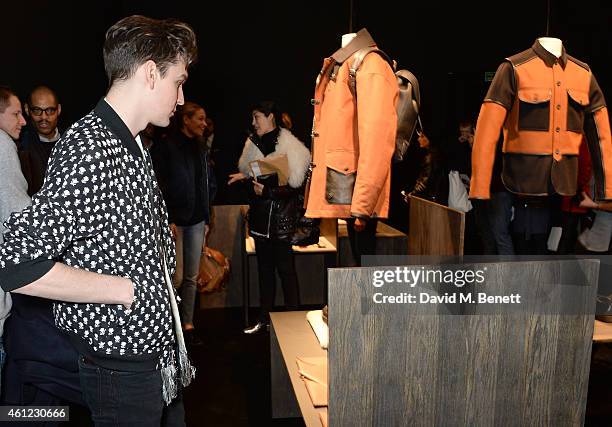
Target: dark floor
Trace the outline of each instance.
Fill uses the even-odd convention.
[[[272,420],[270,410],[270,362],[269,333],[249,336],[243,334],[244,322],[242,309],[208,309],[200,312],[195,322],[207,344],[190,352],[198,371],[195,381],[185,392],[185,407],[188,426],[257,426],[291,427],[304,426],[302,419]]]
[[[198,312],[195,321],[205,341],[203,346],[197,347],[190,352],[192,359],[198,370],[195,381],[186,390],[184,394],[187,423],[188,427],[203,426],[225,427],[224,426],[284,427],[305,426],[301,419],[272,420],[270,414],[270,368],[269,333],[252,336],[242,334],[243,323],[242,310],[238,309],[209,309]],[[585,426],[612,426],[612,344],[600,345],[594,345],[592,360]],[[74,406],[71,410],[71,421],[63,426],[84,427],[88,425],[85,412]]]

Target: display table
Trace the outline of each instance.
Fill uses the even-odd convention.
[[[299,246],[292,246],[293,251],[296,253],[336,253],[336,248],[325,236],[320,236],[318,244],[311,245],[303,247]],[[245,247],[246,245],[246,251],[248,255],[255,255],[255,246],[254,239],[250,236],[246,238]]]
[[[595,320],[594,325],[593,342],[612,342],[612,323],[608,323],[599,321],[600,320]]]
[[[306,426],[321,427],[320,413],[325,413],[327,408],[314,408],[305,385],[298,372],[296,360],[297,356],[312,357],[326,356],[328,352],[321,348],[315,335],[306,318],[307,311],[294,311],[292,312],[270,312],[271,324],[270,331],[271,363],[272,418],[281,418],[303,417]]]
[[[377,223],[376,238],[376,255],[404,255],[408,254],[408,236],[404,233],[388,225],[381,221]],[[357,265],[352,252],[348,235],[347,224],[345,220],[339,218],[338,223],[338,267],[351,267]]]
[[[465,304],[459,312],[453,304],[431,305],[368,304],[372,293],[379,290],[371,285],[373,268],[330,269],[329,328],[343,332],[329,335],[329,403],[328,412],[330,425],[370,426],[377,425],[403,425],[406,419],[422,421],[421,425],[442,425],[456,413],[469,425],[513,425],[517,419],[521,425],[581,425],[584,421],[592,341],[612,340],[612,325],[594,320],[589,311],[593,306],[597,288],[598,264],[590,260],[565,260],[559,261],[503,263],[486,263],[491,279],[485,283],[492,295],[518,291],[524,299],[519,307],[490,307],[486,304]],[[307,426],[319,426],[321,409],[314,408],[296,365],[297,356],[320,357],[325,355],[306,319],[307,312],[271,313],[271,362],[272,414],[274,418],[303,417]],[[439,295],[445,288],[419,282],[417,292],[437,290]],[[470,266],[476,270],[484,268],[483,264]],[[570,300],[577,304],[562,306]],[[464,291],[476,292],[476,288]]]

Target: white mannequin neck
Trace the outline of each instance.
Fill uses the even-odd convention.
[[[563,45],[561,40],[557,38],[546,37],[538,38],[539,43],[548,51],[556,57],[559,58],[562,53]]]
[[[345,47],[355,38],[356,34],[357,33],[348,33],[343,35],[342,34],[341,43],[341,47],[343,48]]]

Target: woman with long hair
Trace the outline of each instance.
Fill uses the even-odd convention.
[[[152,153],[157,177],[168,211],[170,227],[175,238],[177,266],[173,281],[181,296],[180,315],[187,344],[193,346],[202,344],[202,340],[195,332],[193,320],[195,307],[200,259],[207,229],[210,222],[210,208],[215,191],[214,178],[208,160],[208,154],[203,138],[206,127],[206,114],[204,108],[193,102],[188,101],[177,109],[175,129],[170,131],[166,138],[153,144]]]

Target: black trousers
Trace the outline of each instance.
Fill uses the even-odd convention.
[[[181,394],[167,406],[163,402],[161,373],[157,370],[141,372],[121,371],[110,370],[95,364],[82,355],[78,359],[80,381],[84,399],[87,403],[96,427],[149,427],[153,426],[168,427],[185,427],[185,412]]]
[[[299,291],[294,256],[290,243],[267,239],[263,239],[255,238],[255,246],[258,265],[259,287],[261,308],[259,321],[268,321],[269,313],[273,308],[276,294],[276,278],[275,271],[278,270],[281,281],[284,303],[285,307],[290,310],[296,310],[299,304]]]
[[[361,266],[361,257],[364,255],[376,255],[376,232],[378,220],[374,219],[368,219],[364,230],[360,232],[356,232],[354,229],[355,218],[350,218],[346,220],[347,222],[347,230],[353,256],[357,266]]]

